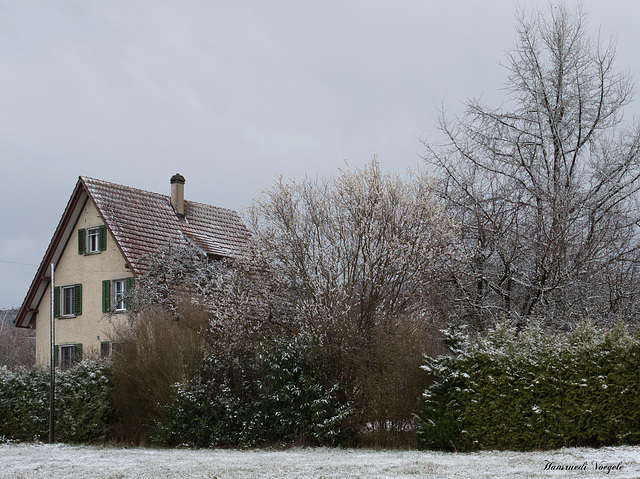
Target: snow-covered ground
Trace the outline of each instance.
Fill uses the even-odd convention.
[[[122,448],[33,444],[2,444],[0,448],[0,478],[56,478],[60,477],[123,478],[306,478],[412,478],[423,477],[446,478],[563,478],[568,477],[587,478],[640,478],[640,447],[625,447],[594,449],[576,448],[553,451],[523,453],[494,451],[468,454],[410,451],[339,449],[319,448],[315,449],[297,448],[280,451],[268,450],[209,450]]]

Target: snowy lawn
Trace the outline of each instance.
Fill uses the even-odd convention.
[[[315,478],[399,478],[406,477],[463,478],[516,477],[525,478],[564,477],[595,478],[640,478],[640,447],[625,447],[594,449],[576,448],[552,451],[523,453],[494,451],[469,454],[411,451],[310,448],[297,448],[285,450],[208,450],[124,448],[33,444],[1,444],[0,449],[0,478],[47,478],[70,477],[113,478]],[[577,470],[558,470],[558,468],[576,468]]]

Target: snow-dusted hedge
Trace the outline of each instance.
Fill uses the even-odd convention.
[[[338,399],[337,385],[327,386],[323,380],[321,358],[316,354],[309,338],[300,336],[278,342],[267,347],[263,345],[228,359],[209,354],[201,366],[198,377],[183,385],[175,385],[175,402],[166,408],[166,418],[159,427],[156,438],[169,445],[186,444],[199,447],[281,445],[297,442],[319,445],[338,445],[351,438],[355,431],[349,427],[352,411],[348,405]]]
[[[58,442],[89,442],[104,441],[108,439],[109,428],[116,416],[112,404],[112,384],[110,378],[110,368],[108,362],[85,360],[72,369],[56,372],[56,414],[55,435]],[[0,371],[0,438],[7,440],[17,440],[28,441],[49,439],[49,413],[50,371],[38,368],[18,370],[13,372],[3,367]]]
[[[494,448],[523,450],[569,446],[596,446],[640,443],[640,339],[625,332],[623,326],[604,331],[586,323],[570,333],[551,333],[534,324],[518,334],[506,325],[499,325],[482,339],[454,355],[427,360],[426,368],[436,380],[425,392],[419,414],[418,443],[421,448],[437,449],[469,450]]]

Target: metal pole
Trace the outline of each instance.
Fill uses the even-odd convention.
[[[50,286],[51,290],[50,319],[50,372],[51,376],[50,381],[50,404],[49,427],[49,442],[51,445],[54,441],[55,407],[55,327],[54,304],[55,299],[54,296],[54,264],[51,262],[51,279]]]

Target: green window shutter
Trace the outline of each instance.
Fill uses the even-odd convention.
[[[126,285],[125,304],[125,308],[129,311],[132,307],[133,300],[132,294],[134,287],[134,278],[132,277],[128,277],[130,278],[126,278]]]
[[[58,318],[60,315],[60,287],[54,287],[54,317]]]
[[[78,254],[81,255],[85,254],[86,250],[86,230],[84,229],[79,229],[78,232]]]
[[[106,313],[110,312],[111,304],[110,305],[111,294],[110,290],[111,282],[110,280],[103,280],[102,283],[102,313]]]
[[[106,225],[103,225],[99,226],[99,251],[104,251],[106,250],[107,238],[107,230]]]
[[[74,287],[74,314],[77,316],[82,314],[82,285],[80,284],[75,284]]]
[[[83,344],[79,343],[78,344],[74,344],[73,349],[73,366],[81,361],[82,361],[82,345]]]
[[[101,357],[105,357],[109,356],[109,343],[108,341],[104,341],[100,343],[100,355]]]
[[[59,346],[57,345],[55,346],[54,347],[54,366],[59,366]]]

